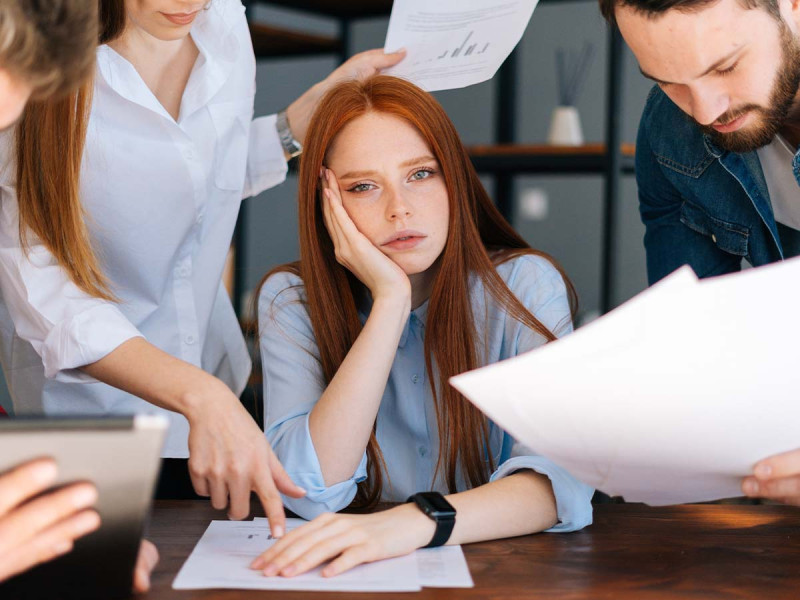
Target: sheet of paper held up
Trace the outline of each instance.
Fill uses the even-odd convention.
[[[387,53],[404,47],[409,53],[400,64],[386,71],[387,74],[408,79],[428,91],[432,91],[465,87],[491,79],[522,37],[538,0],[403,0],[394,0],[385,46]]]
[[[741,478],[751,473],[756,462],[771,455],[800,447],[800,369],[797,362],[797,341],[800,337],[800,258],[713,279],[698,280],[687,266],[605,316],[562,339],[519,357],[452,378],[451,383],[493,420],[534,451],[548,457],[586,483],[609,494],[657,505],[703,501],[741,495]]]
[[[367,592],[394,591],[418,591],[423,587],[472,587],[472,581],[460,546],[424,550],[405,556],[362,565],[333,578],[324,578],[319,573],[321,568],[292,578],[264,577],[260,572],[249,569],[251,561],[272,544],[268,521],[262,518],[257,518],[252,521],[212,521],[173,583],[173,589],[239,589]],[[298,527],[306,522],[300,519],[287,519],[287,531]]]

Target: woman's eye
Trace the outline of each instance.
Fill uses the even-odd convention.
[[[372,187],[372,184],[365,183],[361,183],[355,185],[348,189],[349,192],[353,192],[357,193],[369,191]]]
[[[433,171],[429,169],[420,169],[412,174],[411,179],[416,180],[423,180],[428,178],[433,175]]]

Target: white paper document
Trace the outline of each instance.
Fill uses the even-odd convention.
[[[409,80],[426,90],[431,91],[465,87],[491,79],[522,37],[538,0],[403,0],[394,0],[385,46],[387,53],[404,47],[408,53],[403,61],[384,73]]]
[[[800,260],[796,259],[717,278],[700,280],[686,266],[614,311],[562,339],[521,356],[452,378],[451,383],[481,410],[521,442],[565,468],[577,478],[609,494],[656,505],[703,501],[742,495],[741,481],[763,457],[800,447],[800,370],[797,347],[800,336]]]
[[[472,581],[460,546],[420,551],[404,556],[362,565],[334,577],[320,576],[321,567],[304,574],[289,578],[263,576],[261,572],[249,568],[250,563],[274,542],[266,519],[258,518],[251,521],[212,521],[173,582],[173,589],[241,589],[314,591],[367,592],[394,591],[399,592],[419,591],[423,587],[472,587]],[[300,519],[287,519],[287,531],[296,528],[307,522]]]

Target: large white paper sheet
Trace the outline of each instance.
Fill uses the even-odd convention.
[[[402,62],[386,71],[387,74],[408,79],[424,89],[431,91],[465,87],[491,79],[522,37],[538,0],[405,0],[394,0],[385,46],[387,53],[404,47],[408,53]]]
[[[741,495],[741,480],[759,459],[800,446],[800,377],[795,348],[800,337],[797,302],[800,297],[800,262],[796,259],[723,277],[699,281],[687,266],[617,309],[567,337],[522,356],[453,378],[452,384],[497,423],[535,451],[552,459],[583,481],[610,494],[658,505],[710,500]]]
[[[397,592],[418,591],[423,587],[472,587],[472,581],[460,546],[423,550],[404,556],[362,565],[335,577],[325,578],[320,575],[321,568],[292,578],[264,577],[260,571],[250,570],[249,563],[275,542],[271,539],[268,520],[257,518],[252,521],[212,521],[173,583],[173,589],[240,589],[316,591],[373,592],[393,591]],[[307,522],[299,519],[287,519],[287,531],[300,526]]]

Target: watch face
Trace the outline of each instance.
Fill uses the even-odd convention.
[[[426,506],[426,512],[434,517],[442,517],[455,516],[456,512],[453,506],[438,492],[423,492],[416,494],[416,497],[420,498]]]

